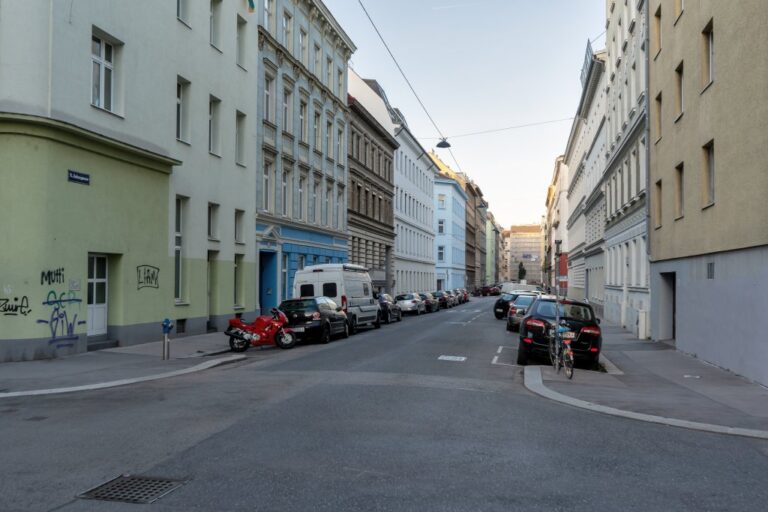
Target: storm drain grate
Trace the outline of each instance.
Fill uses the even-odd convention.
[[[114,479],[76,496],[79,498],[145,504],[152,503],[162,497],[183,485],[186,481],[146,476],[122,475]]]

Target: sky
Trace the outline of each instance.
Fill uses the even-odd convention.
[[[566,121],[476,136],[452,137],[461,134],[573,117],[581,94],[580,74],[588,39],[596,50],[604,46],[605,0],[361,0],[442,133],[447,136],[460,169],[469,175],[481,188],[497,221],[505,227],[515,224],[538,223],[545,211],[546,190],[551,179],[556,157],[564,152],[572,122]],[[357,47],[350,64],[361,77],[375,79],[382,85],[391,104],[403,112],[410,128],[427,150],[434,148],[439,141],[437,132],[420,106],[379,39],[357,0],[323,0]],[[456,165],[447,149],[436,149],[440,157],[456,170]]]

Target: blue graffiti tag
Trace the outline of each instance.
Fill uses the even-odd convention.
[[[87,323],[84,321],[78,321],[76,312],[70,321],[66,307],[71,304],[82,304],[82,299],[78,298],[76,292],[72,291],[58,293],[52,289],[48,294],[46,300],[42,302],[42,305],[51,307],[51,313],[49,319],[38,319],[37,324],[47,324],[50,330],[51,338],[48,342],[50,345],[55,343],[57,348],[68,347],[72,347],[74,343],[67,343],[65,342],[79,339],[75,332],[75,327]]]

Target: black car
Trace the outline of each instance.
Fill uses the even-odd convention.
[[[602,343],[601,330],[599,326],[599,320],[595,317],[593,309],[588,303],[566,299],[559,302],[559,314],[562,322],[569,330],[562,335],[564,340],[571,340],[571,346],[576,360],[586,360],[591,366],[596,366],[598,361]],[[535,300],[528,310],[528,314],[522,319],[519,329],[519,342],[517,364],[526,365],[530,356],[536,354],[549,356],[549,340],[555,328],[555,298],[543,296]]]
[[[402,321],[402,310],[395,300],[388,294],[382,293],[378,295],[378,299],[381,310],[382,317],[387,324],[393,321]]]
[[[450,299],[447,293],[443,291],[436,291],[432,293],[434,298],[438,301],[439,307],[443,309],[447,309],[452,306],[450,304]]]
[[[340,335],[345,338],[349,336],[349,329],[346,314],[334,301],[326,297],[317,297],[313,298],[306,298],[286,300],[280,304],[279,309],[284,312],[288,319],[290,327],[299,341],[318,341],[322,343],[329,343],[333,335]]]
[[[506,318],[508,311],[510,303],[517,299],[520,293],[509,294],[511,293],[502,293],[500,297],[496,301],[494,305],[494,314],[496,319],[500,320]]]
[[[431,293],[420,293],[418,294],[425,303],[427,313],[428,312],[437,312],[440,308],[439,300],[434,297]]]
[[[521,321],[526,315],[528,309],[539,295],[533,294],[520,293],[514,301],[509,304],[508,309],[506,330],[510,331],[514,331],[518,330]]]

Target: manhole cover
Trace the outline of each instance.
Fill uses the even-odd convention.
[[[122,475],[114,479],[76,496],[79,498],[145,504],[152,503],[162,497],[183,485],[185,481],[154,477],[126,475]]]

